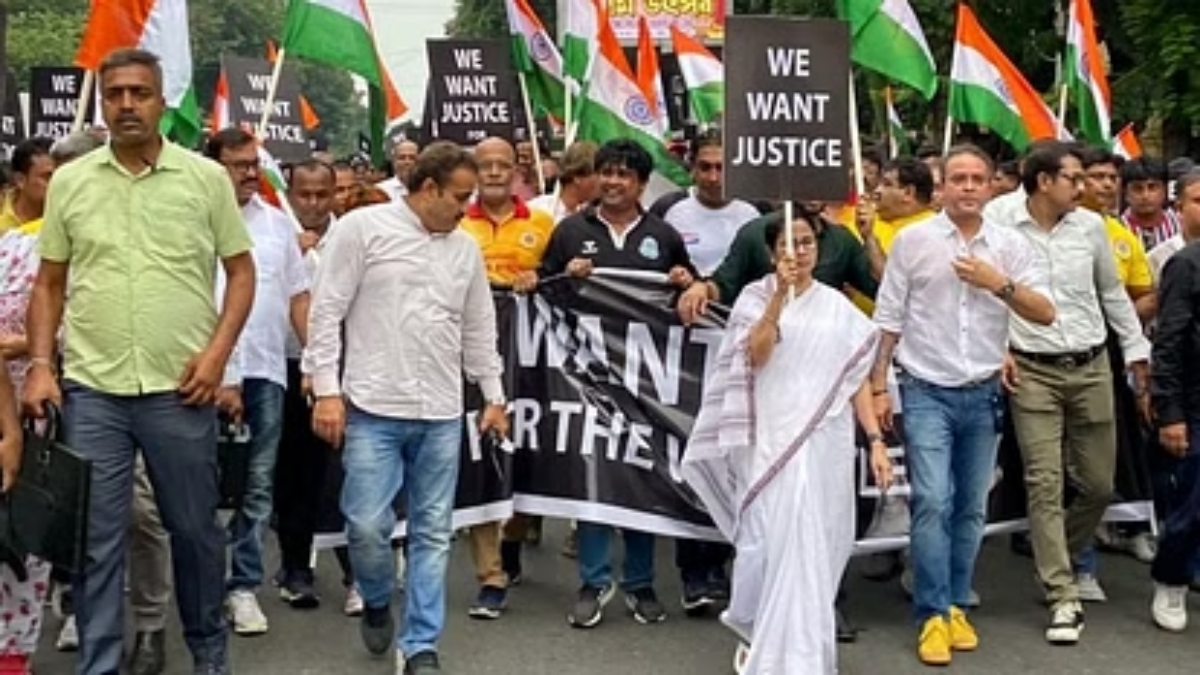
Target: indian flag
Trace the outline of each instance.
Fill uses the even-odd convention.
[[[568,76],[581,83],[587,78],[591,60],[596,50],[596,43],[602,24],[608,24],[607,12],[601,0],[566,0],[565,11],[564,51],[565,71]]]
[[[163,73],[163,95],[168,110],[160,122],[164,134],[184,145],[194,147],[202,137],[202,120],[192,81],[192,60],[186,0],[111,0],[92,2],[87,25],[74,63],[82,68],[95,72],[109,52],[124,48],[139,48],[159,56]]]
[[[580,114],[578,138],[602,143],[615,139],[632,139],[638,142],[653,156],[658,176],[678,187],[691,183],[688,173],[668,151],[660,134],[660,127],[652,106],[642,91],[609,24],[605,22],[600,27],[598,52]]]
[[[680,30],[673,23],[670,28],[673,46],[688,93],[692,111],[698,124],[702,127],[712,125],[724,110],[724,65],[699,41]]]
[[[893,94],[891,87],[887,87],[885,91],[888,131],[889,153],[892,159],[908,153],[908,139],[905,127],[894,105]]]
[[[662,84],[662,80],[657,51],[646,17],[642,15],[639,19],[639,26],[637,80],[639,87],[651,106],[660,139],[666,140],[670,132],[669,114]]]
[[[565,119],[566,88],[563,59],[539,18],[526,0],[507,0],[506,7],[512,41],[512,56],[515,69],[524,76],[527,90],[532,104],[555,118]]]
[[[378,55],[369,17],[364,0],[288,0],[282,43],[282,49],[294,55],[346,70],[365,79],[370,93],[371,145],[376,161],[382,161],[384,128],[389,120],[400,117],[407,111],[407,107],[397,92]]]
[[[231,125],[231,120],[229,106],[229,90],[228,79],[224,67],[222,66],[216,85],[210,120],[210,129],[214,132],[227,128]]]
[[[1022,150],[1034,140],[1059,138],[1060,122],[1039,95],[985,32],[974,14],[966,4],[960,4],[951,76],[950,111],[952,119],[986,125],[1018,150]]]
[[[281,208],[285,202],[288,188],[284,172],[276,159],[266,148],[264,143],[258,142],[257,149],[259,164],[259,181],[260,191],[265,199],[270,203]]]
[[[1067,36],[1067,59],[1066,76],[1072,95],[1079,107],[1079,128],[1084,138],[1093,143],[1107,145],[1111,139],[1111,96],[1106,76],[1106,67],[1095,32],[1095,20],[1089,0],[1071,0]]]
[[[932,98],[937,88],[936,66],[921,26],[908,0],[838,0],[838,16],[851,24],[852,58],[856,63],[918,90],[928,99]]]
[[[1130,123],[1114,136],[1112,151],[1117,155],[1127,160],[1131,160],[1140,157],[1143,153],[1138,138],[1134,129],[1134,125]]]

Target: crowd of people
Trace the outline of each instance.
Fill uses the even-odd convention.
[[[699,617],[714,607],[737,638],[739,672],[782,675],[837,672],[836,641],[855,638],[840,609],[842,580],[857,533],[898,529],[894,522],[855,523],[855,465],[861,443],[888,513],[902,514],[910,549],[863,566],[901,577],[911,595],[916,656],[925,665],[943,665],[980,646],[973,579],[1002,442],[1018,446],[1031,532],[1013,544],[1031,555],[1048,604],[1047,641],[1076,645],[1085,626],[1083,603],[1104,601],[1095,548],[1124,548],[1152,566],[1151,617],[1166,632],[1186,630],[1188,587],[1200,578],[1200,247],[1200,172],[1185,161],[1120,160],[1104,149],[1046,140],[1002,166],[974,145],[884,161],[868,152],[861,158],[866,192],[849,203],[755,204],[724,194],[721,135],[702,131],[687,152],[694,185],[643,206],[654,160],[636,141],[578,142],[535,167],[532,144],[490,137],[469,150],[448,142],[394,144],[390,179],[323,155],[288,167],[289,187],[278,207],[263,192],[257,139],[242,128],[216,130],[196,154],[161,138],[162,72],[155,56],[121,49],[97,72],[106,129],[17,145],[0,223],[0,466],[6,491],[18,480],[22,420],[62,407],[64,441],[93,462],[86,570],[71,579],[37,558],[0,566],[0,674],[28,674],[49,598],[62,619],[57,647],[77,651],[80,675],[164,673],[166,610],[174,598],[197,675],[231,673],[226,634],[259,635],[270,629],[258,598],[269,583],[297,611],[319,606],[312,568],[324,486],[338,484],[348,546],[338,549],[348,616],[359,617],[362,641],[371,654],[396,654],[398,673],[440,673],[438,642],[446,621],[446,584],[463,428],[464,382],[481,390],[480,434],[503,440],[510,426],[492,289],[535,294],[542,279],[610,268],[655,272],[676,288],[679,321],[690,326],[716,302],[732,309],[681,469],[728,543],[675,541],[684,613]],[[655,535],[626,527],[620,573],[613,572],[611,523],[579,521],[565,552],[578,560],[579,591],[566,610],[570,626],[595,629],[618,592],[637,623],[658,624],[670,613],[655,584]],[[465,532],[479,589],[467,613],[479,620],[500,620],[522,575],[522,543],[539,535],[540,518],[518,514]],[[1112,529],[1101,521],[1114,496],[1119,447],[1149,463],[1160,538],[1138,524]],[[246,486],[232,514],[219,524],[218,419],[249,431]],[[888,495],[895,468],[884,436],[895,432],[899,413],[910,499]],[[281,567],[267,580],[265,547],[273,523]],[[406,499],[407,537],[395,539],[395,499]],[[125,607],[132,607],[136,637],[126,650]]]

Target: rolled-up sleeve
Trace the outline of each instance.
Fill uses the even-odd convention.
[[[340,371],[342,348],[342,323],[357,292],[364,270],[364,248],[358,222],[348,217],[328,234],[314,283],[308,328],[308,344],[304,351],[301,371],[312,376],[314,394],[318,397],[335,396],[341,394]]]
[[[886,332],[899,335],[903,331],[909,287],[906,237],[902,235],[895,240],[885,267],[882,281],[875,299],[874,321],[879,328]]]
[[[495,308],[482,257],[477,248],[473,247],[471,281],[466,294],[463,315],[462,343],[463,349],[463,370],[467,379],[478,384],[486,401],[504,398],[504,392],[501,380],[503,366],[498,350],[498,335]]]

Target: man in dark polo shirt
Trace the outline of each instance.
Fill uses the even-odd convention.
[[[615,268],[661,272],[669,275],[672,283],[684,288],[692,283],[696,274],[681,236],[673,227],[658,217],[641,209],[639,202],[653,168],[653,160],[647,151],[633,140],[621,139],[605,143],[596,153],[595,166],[600,182],[600,196],[597,204],[563,220],[554,231],[542,260],[540,276],[544,278],[565,272],[578,277],[588,276],[596,268]],[[576,628],[592,628],[602,620],[604,607],[615,595],[609,552],[612,529],[609,524],[581,521],[578,526],[578,557],[582,584],[577,600],[568,616],[569,623]],[[620,581],[627,605],[640,624],[659,623],[667,617],[654,589],[654,535],[622,527],[625,546],[624,578]]]

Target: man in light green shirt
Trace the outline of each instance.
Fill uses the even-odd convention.
[[[79,675],[120,670],[122,653],[124,567],[136,448],[141,448],[171,543],[183,631],[195,661],[195,672],[216,675],[228,673],[224,614],[224,534],[217,524],[218,481],[215,394],[253,300],[255,274],[250,241],[225,172],[218,165],[166,142],[158,133],[164,106],[161,69],[156,56],[140,50],[117,50],[98,69],[104,117],[111,134],[111,144],[64,167],[51,182],[39,250],[42,260],[31,300],[28,328],[31,365],[22,401],[28,413],[39,418],[47,401],[63,405],[65,441],[94,462],[86,566],[75,599],[80,641]],[[65,327],[62,386],[55,379],[54,347],[60,323]],[[220,314],[214,299],[214,282],[218,259],[229,278]]]

